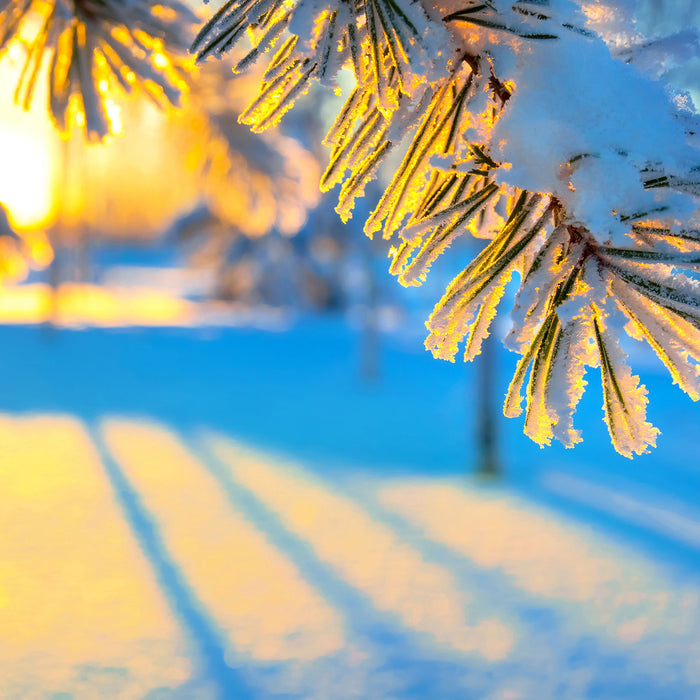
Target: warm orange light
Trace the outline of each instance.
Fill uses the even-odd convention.
[[[2,679],[3,697],[26,695],[39,688],[62,689],[64,697],[104,697],[98,686],[114,698],[141,698],[165,686],[173,687],[185,682],[192,672],[186,642],[146,559],[136,542],[85,427],[73,417],[53,415],[18,418],[0,414],[0,442],[3,446],[3,458],[0,464],[0,488],[5,499],[0,514],[0,636],[3,662]],[[98,684],[108,673],[110,685]]]
[[[124,130],[122,118],[122,111],[120,106],[110,99],[105,100],[105,107],[110,126],[111,133],[116,136],[119,136],[123,134]]]
[[[162,53],[158,52],[153,55],[153,62],[156,67],[163,69],[168,67],[169,63],[168,58]]]
[[[45,118],[26,112],[5,99],[0,106],[0,152],[2,156],[2,166],[0,170],[0,200],[8,209],[11,225],[20,228],[32,228],[46,226],[54,217],[53,183],[54,139],[51,126]],[[13,83],[3,74],[0,78],[0,90],[6,92],[11,91]]]
[[[69,326],[130,326],[187,325],[193,321],[194,305],[162,290],[142,288],[103,288],[90,285],[65,284],[54,294],[47,285],[35,284],[4,288],[0,300],[0,323],[42,323],[50,320],[55,324]]]
[[[21,236],[31,262],[39,268],[44,268],[50,264],[54,256],[54,252],[52,247],[45,232],[40,230],[28,230],[22,232]]]

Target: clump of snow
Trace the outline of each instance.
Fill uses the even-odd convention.
[[[502,181],[528,190],[553,193],[562,201],[570,215],[604,237],[622,235],[629,229],[621,217],[668,208],[673,218],[690,216],[695,209],[665,191],[644,189],[641,171],[648,167],[666,174],[686,174],[700,159],[700,153],[688,145],[683,124],[675,117],[676,107],[669,101],[662,84],[640,74],[635,67],[612,59],[608,48],[602,40],[570,33],[565,39],[532,41],[519,52],[514,73],[507,77],[515,82],[515,91],[494,130],[492,140],[497,156],[511,166],[499,173]]]
[[[639,0],[579,0],[581,11],[585,18],[586,27],[600,35],[610,46],[623,46],[628,44],[631,38],[637,34],[634,27],[635,13]]]

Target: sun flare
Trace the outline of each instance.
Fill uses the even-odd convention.
[[[2,166],[0,170],[0,200],[8,209],[12,225],[18,228],[40,228],[50,223],[54,215],[55,205],[53,194],[55,139],[49,122],[41,115],[23,110],[7,100],[0,105],[0,152],[2,156]],[[1,76],[0,83],[3,87],[7,80],[7,76]]]

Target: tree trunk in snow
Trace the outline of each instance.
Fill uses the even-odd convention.
[[[477,393],[475,405],[477,412],[475,424],[475,438],[477,453],[477,464],[476,471],[478,475],[486,477],[497,477],[501,475],[502,471],[497,448],[497,416],[495,411],[494,398],[496,394],[497,360],[498,342],[496,337],[493,333],[484,340],[481,353],[476,360],[477,381],[476,386]]]
[[[373,384],[379,379],[379,290],[374,269],[374,261],[372,251],[371,241],[365,240],[364,252],[366,295],[362,321],[361,360],[361,379],[368,384]]]

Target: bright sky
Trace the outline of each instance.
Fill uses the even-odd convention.
[[[0,62],[0,94],[7,96],[0,100],[0,152],[2,156],[2,166],[0,170],[0,202],[4,203],[9,211],[12,225],[23,228],[41,227],[50,222],[54,212],[53,191],[54,166],[57,140],[50,122],[43,111],[35,109],[28,112],[16,105],[12,99],[16,83],[16,72],[12,68],[12,54]],[[39,104],[46,99],[43,89],[38,89],[35,98]]]
[[[12,226],[26,229],[47,227],[56,219],[59,201],[64,205],[62,214],[67,225],[89,225],[107,234],[147,236],[160,233],[179,212],[187,208],[193,197],[193,179],[184,170],[180,151],[161,135],[167,118],[152,105],[139,102],[130,107],[129,138],[115,138],[108,144],[90,146],[82,149],[76,141],[67,154],[47,109],[46,76],[42,75],[37,82],[30,110],[26,110],[14,103],[13,97],[24,58],[23,54],[12,46],[0,62],[0,148],[3,160],[0,170],[0,201],[8,208]],[[66,156],[71,170],[65,171],[63,161]]]

